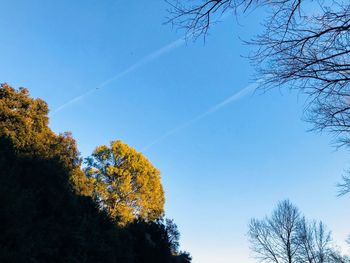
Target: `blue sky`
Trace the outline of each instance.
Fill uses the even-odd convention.
[[[192,253],[194,263],[219,262],[255,262],[250,256],[246,234],[250,217],[261,217],[270,212],[278,201],[287,198],[296,204],[309,218],[322,219],[332,231],[338,245],[344,246],[344,240],[350,231],[347,225],[350,220],[349,197],[337,198],[335,185],[349,166],[348,151],[333,149],[330,136],[306,132],[311,127],[301,120],[304,100],[302,95],[284,89],[246,95],[209,114],[202,115],[252,83],[254,72],[248,61],[241,56],[249,53],[249,47],[243,45],[239,38],[248,38],[260,30],[259,22],[264,15],[261,10],[240,18],[239,24],[230,16],[211,30],[205,44],[201,41],[173,45],[164,52],[164,48],[183,37],[183,33],[163,24],[167,15],[164,1],[99,1],[95,0],[75,1],[0,1],[2,16],[0,23],[0,80],[16,87],[26,86],[33,96],[42,98],[48,102],[52,111],[50,125],[55,132],[72,131],[83,157],[89,155],[96,146],[118,138],[144,153],[162,172],[162,179],[166,194],[166,212],[168,217],[174,218],[180,229],[182,247]],[[127,73],[96,90],[103,83],[129,69]],[[88,95],[62,108],[66,103],[84,94]]]

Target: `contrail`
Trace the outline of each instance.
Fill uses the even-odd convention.
[[[125,69],[114,76],[100,83],[97,87],[93,88],[82,94],[70,100],[56,108],[52,113],[52,115],[57,113],[66,107],[82,99],[113,82],[131,73],[141,67],[145,65],[158,58],[164,54],[169,52],[181,46],[186,43],[186,39],[182,37],[164,46],[143,58],[134,64]]]
[[[217,104],[211,107],[202,113],[189,120],[178,126],[166,132],[162,135],[144,147],[141,151],[144,152],[172,135],[188,127],[194,123],[204,118],[209,115],[214,113],[226,106],[236,101],[241,99],[246,96],[254,92],[257,88],[262,80],[258,80],[242,89],[238,92],[230,96],[224,100]]]

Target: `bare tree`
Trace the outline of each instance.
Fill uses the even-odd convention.
[[[264,220],[252,219],[250,223],[248,235],[252,250],[255,254],[256,258],[262,262],[283,263],[338,263],[347,262],[345,258],[332,247],[331,242],[331,235],[322,222],[308,222],[305,218],[301,216],[299,210],[290,202],[287,200],[278,204],[271,217],[266,217]]]
[[[261,84],[265,88],[287,86],[305,91],[309,96],[310,102],[308,106],[308,120],[312,122],[315,130],[329,130],[337,136],[341,144],[349,144],[350,118],[350,92],[349,88],[350,72],[350,4],[348,0],[330,0],[316,1],[294,0],[207,0],[199,1],[194,5],[192,1],[180,0],[166,0],[170,5],[169,11],[171,15],[170,22],[181,28],[185,28],[190,36],[196,37],[207,34],[210,27],[217,17],[226,12],[231,12],[235,14],[254,8],[268,6],[270,11],[268,18],[264,24],[264,31],[252,40],[247,42],[256,46],[258,50],[250,57],[259,74],[258,78],[266,80]]]
[[[219,18],[225,13],[229,12],[236,14],[258,7],[273,6],[279,9],[275,11],[279,13],[290,11],[288,20],[291,20],[295,12],[300,8],[302,0],[202,0],[195,2],[191,0],[165,0],[169,5],[168,11],[170,15],[168,22],[177,27],[186,30],[187,35],[192,38],[196,38],[200,36],[205,36],[208,32],[211,26],[216,23]]]
[[[348,263],[350,262],[350,258],[346,256],[342,256],[340,253],[336,252],[330,255],[330,259],[333,260],[330,262],[339,263]]]
[[[335,262],[330,260],[330,255],[335,254],[331,248],[331,235],[329,231],[326,231],[324,224],[322,222],[318,222],[313,221],[312,223],[307,222],[305,218],[302,218],[299,223],[298,234],[298,242],[300,246],[300,250],[298,254],[298,261],[301,262],[316,263]]]
[[[345,195],[346,194],[350,192],[350,177],[348,176],[343,176],[343,180],[341,184],[340,182],[338,185],[339,191],[339,196]],[[350,243],[350,238],[349,241]]]
[[[212,24],[223,14],[229,12],[237,14],[261,7],[267,7],[267,18],[263,23],[263,31],[253,39],[246,42],[254,47],[250,58],[257,71],[257,79],[264,79],[260,84],[262,89],[286,87],[297,89],[308,95],[305,111],[305,119],[312,124],[312,130],[319,131],[330,131],[337,146],[350,146],[350,2],[346,0],[212,0],[202,0],[195,3],[190,0],[166,0],[169,4],[170,22],[178,27],[186,29],[188,35],[193,38],[206,35]],[[341,187],[342,191],[349,192],[350,186],[350,180],[348,176]]]
[[[280,202],[270,218],[266,218],[262,220],[252,219],[249,226],[249,237],[251,244],[251,248],[257,256],[257,258],[263,262],[286,263],[291,263],[296,262],[296,253],[298,249],[298,223],[300,219],[300,214],[297,208],[288,201]]]

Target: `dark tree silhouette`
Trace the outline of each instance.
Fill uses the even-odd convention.
[[[170,248],[171,252],[174,254],[178,254],[179,250],[179,245],[180,233],[178,230],[177,226],[172,219],[166,219],[165,224],[166,222],[166,228],[168,235],[169,240],[171,245]]]
[[[123,228],[118,226],[107,214],[98,209],[97,205],[89,196],[91,190],[80,168],[80,160],[75,141],[70,134],[55,135],[48,126],[48,107],[44,101],[31,99],[26,89],[16,90],[4,83],[0,88],[0,262],[5,263],[39,262],[96,263],[141,263],[145,262],[164,263],[178,262],[183,263],[191,261],[177,261],[182,254],[172,254],[173,242],[164,222],[160,220],[147,222],[137,221]]]

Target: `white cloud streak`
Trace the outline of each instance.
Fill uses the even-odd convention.
[[[257,88],[261,82],[263,80],[259,80],[247,86],[236,93],[230,96],[224,100],[213,106],[208,109],[202,113],[187,121],[166,132],[162,135],[150,143],[145,146],[141,151],[144,152],[148,150],[154,146],[155,145],[163,141],[169,137],[179,132],[193,124],[198,121],[208,116],[209,115],[214,113],[234,102],[239,100],[254,92]]]
[[[52,115],[56,114],[68,106],[77,102],[81,100],[95,92],[101,89],[127,75],[133,72],[139,68],[151,62],[165,54],[175,49],[180,47],[186,43],[185,38],[180,38],[164,46],[143,58],[134,64],[110,78],[102,82],[97,86],[78,96],[64,103],[58,107],[54,111],[53,109]]]

